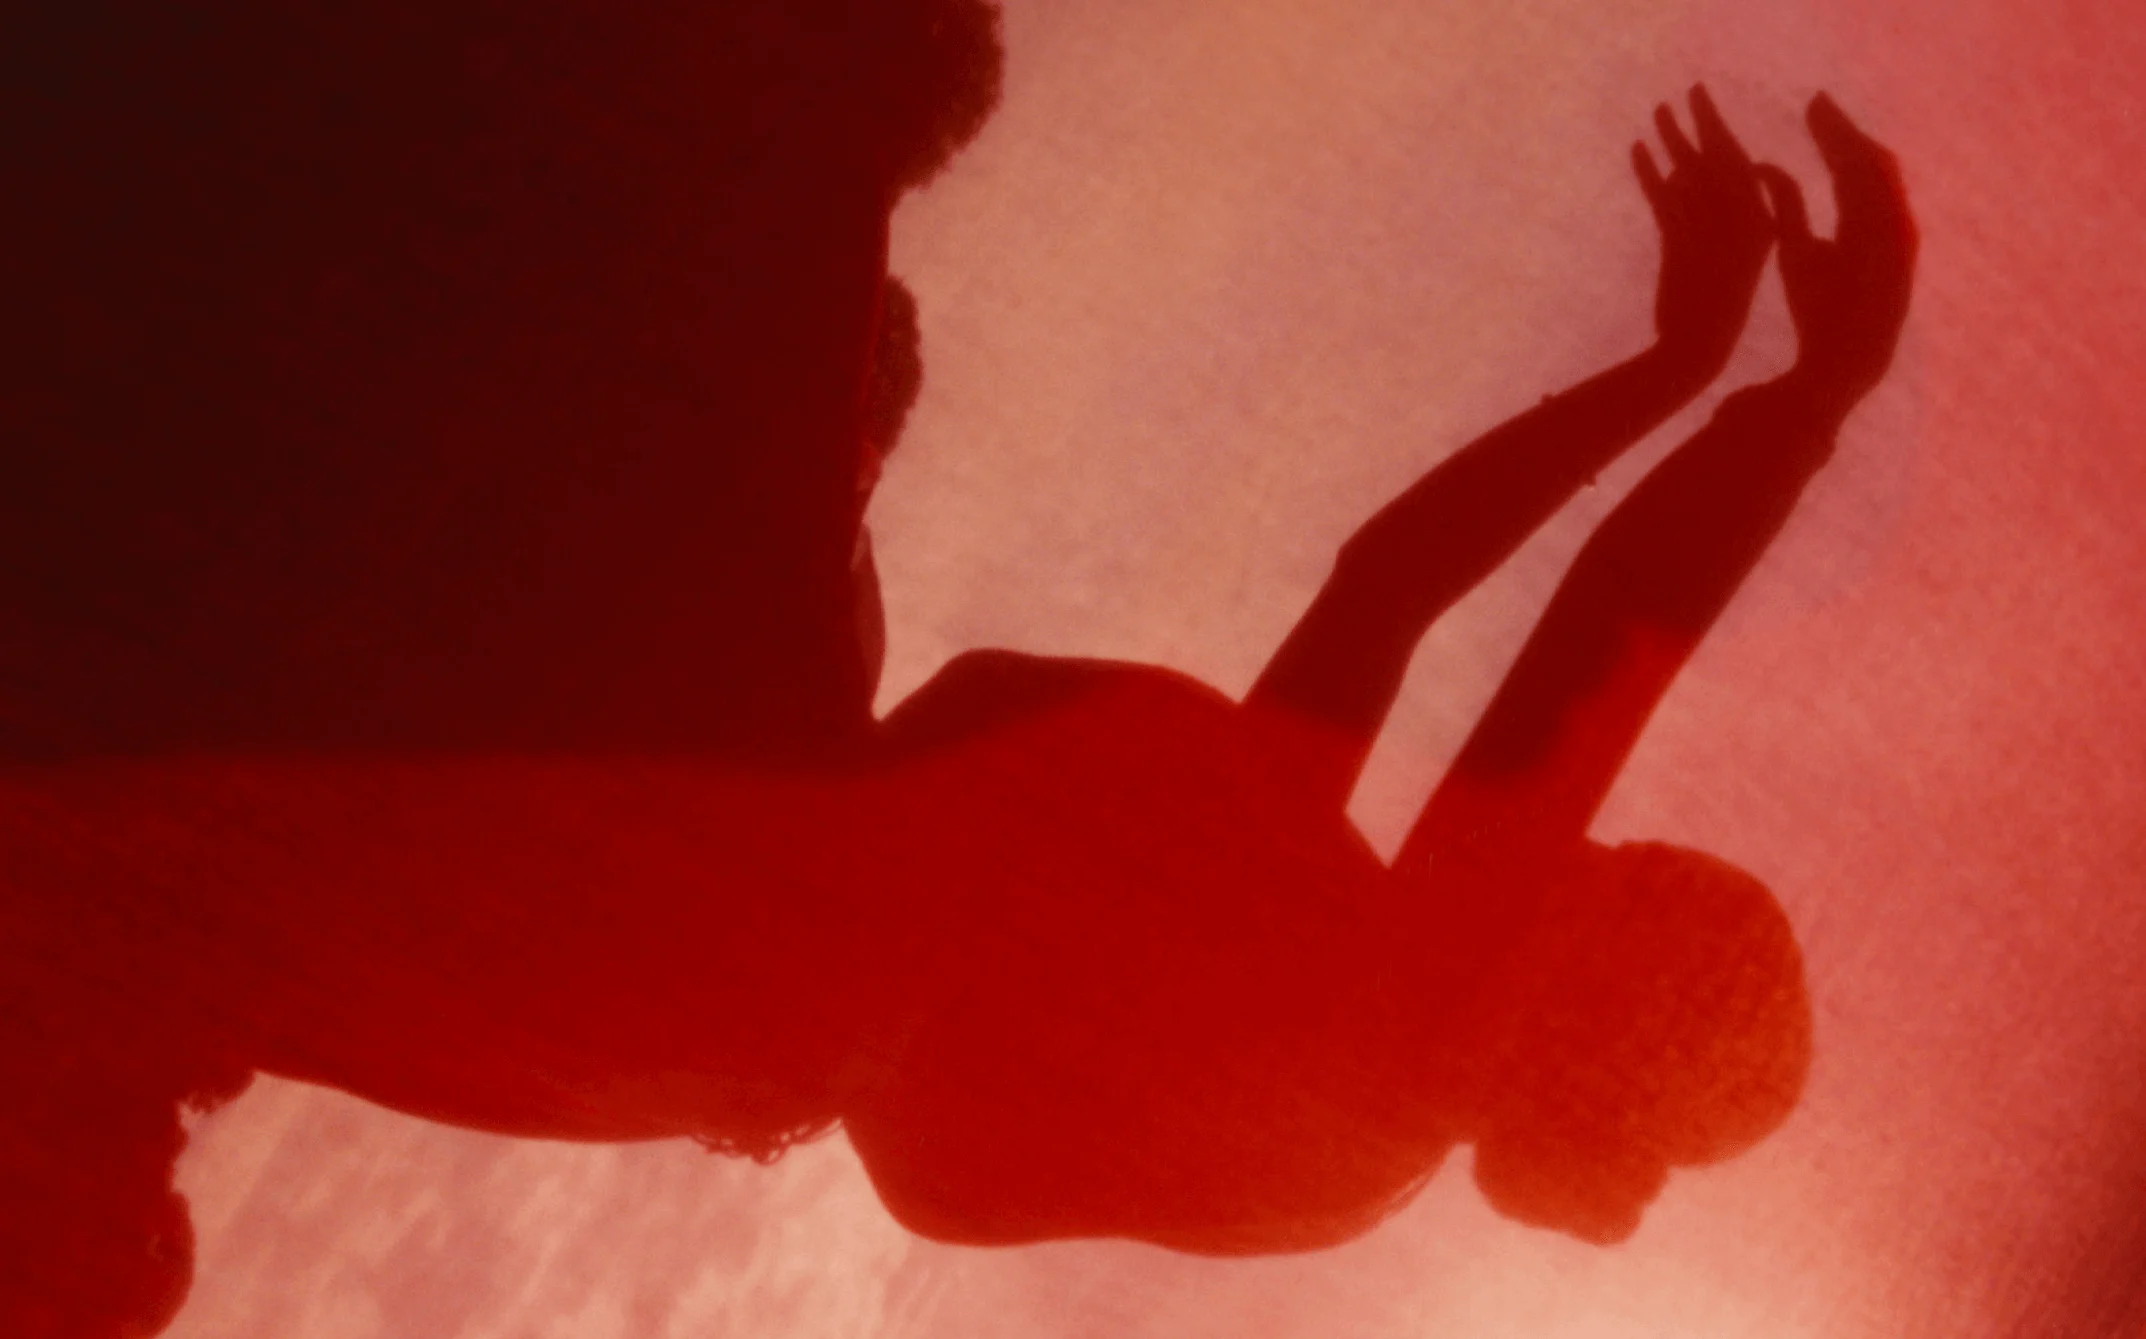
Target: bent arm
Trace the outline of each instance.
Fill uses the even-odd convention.
[[[1795,374],[1733,395],[1707,426],[1658,466],[1604,522],[1582,551],[1402,851],[1399,863],[1420,865],[1435,852],[1521,853],[1562,848],[1581,840],[1651,715],[1684,664],[1781,529],[1809,481],[1830,457],[1842,413]]]
[[[1668,105],[1657,108],[1656,123],[1673,168],[1665,178],[1644,145],[1634,145],[1634,166],[1663,238],[1662,264],[1656,295],[1656,343],[1645,352],[1533,408],[1454,454],[1373,518],[1343,547],[1332,576],[1254,686],[1247,706],[1285,709],[1320,728],[1314,780],[1342,804],[1395,698],[1414,647],[1436,618],[1491,572],[1598,472],[1682,407],[1721,372],[1741,330],[1774,233],[1753,165],[1701,88],[1690,98],[1698,142],[1687,139]]]
[[[1889,368],[1909,304],[1917,242],[1900,169],[1892,154],[1853,123],[1828,96],[1819,94],[1806,117],[1833,179],[1840,221],[1834,240],[1812,235],[1797,183],[1776,166],[1760,167],[1779,219],[1781,272],[1799,343],[1798,363],[1784,378],[1731,396],[1711,424],[1657,467],[1605,522],[1583,550],[1462,753],[1404,846],[1401,860],[1421,864],[1433,851],[1510,859],[1580,841],[1667,687],[1783,525],[1810,478],[1828,460],[1840,423]]]

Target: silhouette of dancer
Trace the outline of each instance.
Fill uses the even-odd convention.
[[[1838,239],[1813,239],[1793,180],[1748,160],[1702,91],[1694,91],[1695,145],[1660,111],[1669,175],[1637,149],[1637,170],[1665,234],[1655,348],[1516,419],[1444,462],[1365,527],[1241,708],[1162,671],[978,653],[957,662],[887,722],[897,752],[916,755],[904,823],[954,813],[970,865],[940,925],[967,927],[931,964],[932,1000],[877,1087],[851,1098],[843,1122],[891,1209],[920,1233],[971,1243],[1114,1234],[1214,1254],[1322,1247],[1360,1232],[1405,1200],[1455,1141],[1475,1143],[1477,1181],[1505,1213],[1604,1243],[1629,1235],[1671,1166],[1727,1157],[1772,1129],[1793,1106],[1809,1056],[1799,954],[1786,921],[1757,880],[1711,857],[1655,844],[1599,848],[1585,831],[1657,702],[1829,455],[1839,422],[1888,366],[1907,298],[1914,238],[1893,160],[1822,96],[1809,113],[1841,202]],[[1424,629],[1604,465],[1692,395],[1726,363],[1775,233],[1802,351],[1786,377],[1738,393],[1607,518],[1578,559],[1387,876],[1346,830],[1340,809]]]
[[[32,214],[16,252],[52,262],[8,283],[57,340],[16,342],[0,508],[0,717],[7,1046],[5,1322],[25,1335],[150,1332],[176,1309],[191,1267],[184,1208],[168,1186],[181,1102],[214,1103],[263,1068],[477,1128],[598,1140],[684,1136],[763,1158],[841,1119],[894,1211],[920,1231],[969,1242],[1112,1233],[1208,1252],[1305,1248],[1375,1222],[1464,1138],[1501,1206],[1605,1240],[1626,1229],[1665,1165],[1722,1154],[1780,1119],[1801,1069],[1793,943],[1756,886],[1696,857],[1587,848],[1584,823],[1661,688],[1775,528],[1838,419],[1884,367],[1907,278],[1878,243],[1906,214],[1876,147],[1814,110],[1844,207],[1838,242],[1810,239],[1785,176],[1748,166],[1707,107],[1694,146],[1665,125],[1671,172],[1640,171],[1665,226],[1664,349],[1502,429],[1507,446],[1458,456],[1420,519],[1514,513],[1458,544],[1484,570],[1553,508],[1580,456],[1614,454],[1720,369],[1765,255],[1764,181],[1805,341],[1799,372],[1725,415],[1674,460],[1750,453],[1775,465],[1657,471],[1663,527],[1605,525],[1391,875],[1345,826],[1339,804],[1420,629],[1471,580],[1460,558],[1412,552],[1411,523],[1376,521],[1244,708],[1156,670],[967,657],[877,731],[868,719],[875,618],[859,496],[915,385],[913,333],[883,275],[886,207],[981,121],[997,78],[988,11],[975,4],[745,3],[595,23],[573,7],[374,7],[363,22],[235,6],[227,23],[142,13],[117,33],[44,5],[18,19],[6,87],[52,136],[6,144]],[[1692,971],[1693,944],[1735,966]],[[1584,1032],[1606,997],[1620,1027]]]

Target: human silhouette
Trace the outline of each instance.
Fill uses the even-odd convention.
[[[1694,144],[1663,114],[1669,172],[1638,164],[1666,240],[1656,347],[1461,452],[1367,527],[1246,704],[1141,667],[965,656],[879,727],[868,716],[878,623],[861,503],[918,380],[913,304],[884,277],[885,211],[988,111],[998,69],[988,9],[828,0],[598,16],[569,5],[375,9],[362,21],[237,7],[212,19],[130,13],[117,38],[49,5],[18,21],[14,123],[60,126],[8,145],[35,212],[16,250],[53,263],[9,282],[62,339],[18,350],[0,517],[6,646],[0,676],[9,1094],[1,1319],[25,1335],[153,1332],[178,1306],[191,1267],[185,1211],[168,1184],[182,1105],[223,1101],[256,1069],[333,1085],[407,1112],[505,1133],[591,1139],[682,1137],[762,1159],[841,1122],[894,1213],[922,1233],[974,1243],[1117,1234],[1208,1253],[1309,1248],[1346,1237],[1392,1210],[1462,1140],[1500,1208],[1601,1241],[1627,1233],[1667,1166],[1731,1153],[1786,1114],[1808,1046],[1793,938],[1755,881],[1689,852],[1589,847],[1584,828],[1660,693],[1779,525],[1845,412],[1883,371],[1904,305],[1912,237],[1890,160],[1823,101],[1811,118],[1843,204],[1837,241],[1812,239],[1786,176],[1749,163],[1701,96]],[[1598,468],[1719,374],[1775,235],[1804,345],[1797,373],[1742,395],[1603,525],[1391,872],[1349,830],[1340,805],[1421,630]]]
[[[972,864],[947,921],[974,927],[934,961],[935,1000],[880,1086],[853,1099],[843,1122],[893,1210],[922,1233],[972,1243],[1116,1234],[1209,1254],[1322,1247],[1361,1232],[1406,1199],[1454,1142],[1473,1143],[1478,1183],[1508,1215],[1604,1243],[1628,1236],[1672,1166],[1714,1161],[1746,1147],[1785,1118],[1800,1089],[1811,1045],[1799,955],[1789,925],[1759,881],[1714,857],[1652,843],[1603,849],[1586,830],[1655,706],[1829,455],[1840,420],[1888,366],[1907,299],[1915,239],[1893,159],[1822,96],[1808,118],[1841,201],[1838,239],[1812,238],[1792,179],[1750,162],[1699,89],[1692,144],[1665,107],[1657,119],[1673,168],[1665,178],[1640,147],[1635,164],[1665,234],[1655,347],[1456,452],[1351,539],[1328,583],[1241,705],[1162,671],[984,653],[959,660],[888,720],[896,750],[921,754],[954,796],[912,783],[908,824],[958,813]],[[1347,828],[1341,807],[1426,627],[1609,461],[1675,410],[1726,363],[1775,234],[1801,348],[1791,373],[1735,395],[1605,520],[1578,558],[1389,873]]]

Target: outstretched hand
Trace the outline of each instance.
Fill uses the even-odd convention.
[[[1799,356],[1792,377],[1841,414],[1877,384],[1891,363],[1909,302],[1918,239],[1894,154],[1859,129],[1823,92],[1811,102],[1806,119],[1832,179],[1838,207],[1836,236],[1829,240],[1813,236],[1801,190],[1791,174],[1769,163],[1756,168],[1778,220],[1781,274],[1799,340]]]
[[[1775,233],[1756,169],[1701,85],[1689,95],[1697,142],[1687,138],[1668,104],[1658,106],[1655,119],[1671,169],[1665,177],[1643,141],[1632,148],[1635,171],[1662,233],[1663,253],[1656,307],[1656,325],[1661,348],[1707,381],[1723,369],[1742,331]]]

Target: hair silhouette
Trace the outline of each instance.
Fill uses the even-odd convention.
[[[977,129],[998,92],[995,14],[979,0],[754,0],[662,5],[626,19],[574,1],[372,5],[361,19],[319,6],[232,1],[176,14],[150,6],[39,3],[6,20],[7,170],[28,211],[10,211],[8,448],[0,464],[0,601],[7,627],[0,721],[18,754],[651,749],[779,762],[854,749],[870,728],[870,691],[852,627],[860,436],[891,204]],[[868,411],[893,423],[894,404],[876,391]]]
[[[385,1092],[471,1059],[465,1086],[482,1089],[487,1065],[451,1038],[429,1052],[419,1006],[435,956],[396,961],[397,942],[501,912],[487,950],[503,961],[550,959],[533,922],[457,874],[499,836],[475,794],[431,792],[451,836],[374,872],[408,879],[420,917],[384,939],[360,916],[382,886],[352,886],[344,907],[315,897],[320,860],[272,861],[284,846],[328,851],[369,792],[360,784],[220,793],[207,760],[673,756],[762,769],[825,769],[870,749],[872,672],[857,630],[863,439],[893,433],[916,381],[913,328],[883,321],[888,209],[979,128],[1000,86],[996,12],[983,0],[725,0],[616,9],[575,0],[335,5],[228,0],[178,9],[123,0],[28,0],[0,14],[0,157],[12,200],[0,229],[0,731],[6,1095],[0,1329],[25,1336],[153,1331],[182,1296],[191,1258],[169,1182],[181,1101],[212,1098],[277,1049],[256,1035],[281,1000],[311,1018],[325,1008],[263,967],[317,949],[324,967],[381,953],[371,1001],[333,1018],[375,1043]],[[158,833],[192,824],[201,864],[158,864]]]
[[[565,5],[372,8],[361,18],[240,5],[188,16],[41,6],[11,20],[7,162],[38,207],[14,223],[6,446],[0,449],[0,889],[5,891],[8,1234],[0,1318],[23,1335],[152,1333],[176,1312],[192,1267],[185,1208],[169,1188],[183,1108],[228,1099],[256,1069],[329,1084],[416,1115],[507,1133],[602,1140],[683,1137],[764,1160],[841,1122],[891,1210],[919,1233],[970,1243],[1113,1234],[1211,1254],[1313,1248],[1359,1233],[1405,1200],[1461,1141],[1501,1211],[1600,1242],[1627,1236],[1670,1168],[1732,1155],[1787,1115],[1809,1062],[1809,1020],[1793,933],[1757,880],[1699,852],[1590,844],[1586,828],[1659,698],[1782,523],[1852,405],[1882,374],[1904,311],[1914,240],[1892,160],[1822,98],[1810,118],[1842,203],[1836,240],[1811,237],[1793,181],[1748,159],[1701,92],[1694,140],[1662,109],[1668,172],[1635,158],[1665,239],[1655,345],[1456,452],[1366,526],[1244,704],[1159,669],[979,652],[958,659],[882,724],[870,720],[879,618],[861,505],[922,378],[913,300],[884,274],[887,209],[980,125],[998,89],[994,15],[979,3],[766,2],[610,14]],[[1422,632],[1590,478],[1720,374],[1776,242],[1804,349],[1794,373],[1741,394],[1648,477],[1591,540],[1390,870],[1349,827],[1342,806]]]

